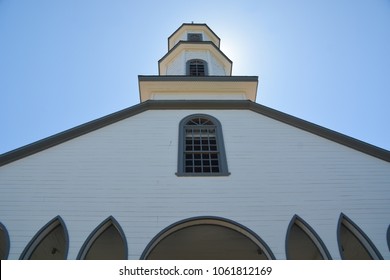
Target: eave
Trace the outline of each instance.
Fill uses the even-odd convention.
[[[202,93],[213,93],[213,95],[227,96],[230,94],[241,94],[244,99],[255,101],[257,96],[258,80],[258,76],[176,76],[138,76],[139,83],[140,99],[141,102],[153,99],[156,93],[165,93],[169,94],[180,93],[180,99],[187,99],[188,94],[192,94],[193,99],[193,94],[197,94],[203,97]]]
[[[182,52],[189,50],[199,50],[203,51],[206,50],[211,52],[224,66],[228,73],[226,74],[231,75],[233,62],[212,42],[208,41],[193,42],[185,41],[181,41],[175,45],[171,50],[158,61],[159,75],[165,75],[164,73],[167,68],[167,65],[176,57]]]

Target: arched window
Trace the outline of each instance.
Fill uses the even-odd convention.
[[[8,233],[5,227],[1,222],[0,225],[0,260],[6,260],[8,256],[10,247],[10,242]]]
[[[317,260],[330,259],[330,255],[320,238],[312,228],[298,216],[296,214],[292,219],[288,228],[286,240],[286,253],[287,259],[292,260]]]
[[[65,260],[67,256],[68,250],[68,244],[69,244],[67,231],[64,223],[61,217],[57,216],[47,224],[34,236],[30,242],[26,247],[20,258],[26,260]]]
[[[225,176],[229,175],[227,165],[221,125],[217,119],[208,115],[192,115],[187,117],[180,122],[179,135],[179,145],[178,168],[177,176],[181,176],[214,175]]]
[[[371,241],[365,233],[354,223],[346,216],[342,213],[339,218],[338,233],[338,237],[339,249],[342,259],[349,260],[373,260],[383,259],[379,252]]]
[[[88,260],[125,260],[128,256],[126,239],[123,231],[117,221],[111,216],[110,216],[97,227],[90,235],[85,242],[81,249],[77,259]]]
[[[206,62],[203,60],[198,59],[195,59],[187,61],[187,75],[192,76],[206,76],[208,75],[207,62]]]

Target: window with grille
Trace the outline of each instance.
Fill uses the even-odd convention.
[[[221,125],[215,118],[205,115],[193,115],[184,119],[180,124],[180,134],[178,175],[228,175],[226,159],[223,142]]]
[[[199,59],[195,59],[187,62],[187,75],[192,76],[206,76],[207,74],[207,63],[204,61]]]

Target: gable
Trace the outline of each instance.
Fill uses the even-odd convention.
[[[196,110],[249,110],[275,120],[340,144],[358,151],[385,161],[390,162],[390,152],[381,148],[377,147],[353,138],[295,117],[256,103],[249,101],[232,101],[234,100],[218,101],[214,100],[206,101],[199,100],[195,101],[174,100],[169,101],[150,100],[142,103],[114,113],[81,125],[63,132],[1,155],[0,158],[0,166],[5,165],[12,162],[47,149],[110,125],[120,121],[132,117],[149,110],[187,110],[191,109]]]

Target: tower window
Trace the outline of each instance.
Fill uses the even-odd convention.
[[[182,176],[213,175],[229,175],[227,168],[226,158],[223,141],[221,124],[215,118],[205,115],[191,115],[181,121],[180,125],[178,170],[177,175]]]
[[[187,40],[190,41],[203,41],[203,38],[201,33],[188,33],[187,36]]]
[[[187,62],[187,75],[192,76],[206,76],[207,74],[207,63],[204,61],[199,59],[195,59]]]

